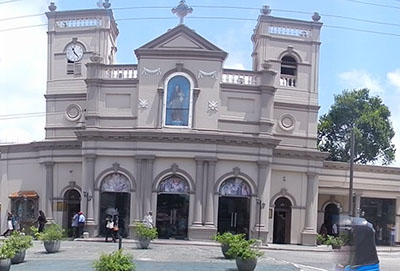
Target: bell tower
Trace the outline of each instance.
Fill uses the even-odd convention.
[[[104,9],[77,10],[71,11],[56,11],[56,7],[54,3],[50,3],[49,10],[46,14],[48,19],[48,55],[46,103],[46,139],[62,139],[75,138],[74,132],[82,123],[82,117],[86,107],[86,97],[87,93],[85,80],[87,76],[86,62],[99,62],[105,64],[114,64],[115,56],[117,50],[116,41],[119,32],[111,10],[109,9],[111,4],[106,1],[103,5]]]

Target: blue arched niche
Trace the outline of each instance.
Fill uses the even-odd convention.
[[[165,109],[165,126],[178,126],[189,127],[190,123],[191,111],[190,113],[191,105],[191,88],[190,81],[184,76],[178,75],[173,77],[168,81],[167,90],[166,104]]]

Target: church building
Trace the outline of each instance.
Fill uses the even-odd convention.
[[[118,213],[121,235],[132,238],[134,223],[141,220],[151,210],[160,238],[209,240],[218,232],[246,233],[250,238],[259,238],[266,242],[312,245],[322,223],[333,224],[338,214],[348,212],[348,167],[347,163],[325,162],[327,155],[317,150],[318,90],[321,21],[317,13],[308,21],[274,17],[267,6],[262,8],[253,32],[248,34],[253,43],[252,70],[237,70],[224,68],[227,52],[184,24],[184,16],[192,10],[182,1],[176,9],[182,23],[134,50],[138,64],[115,64],[119,30],[107,1],[104,9],[57,11],[54,4],[49,5],[48,20],[46,114],[45,140],[26,144],[0,145],[0,230],[5,231],[7,211],[15,213],[24,228],[36,221],[38,210],[43,210],[49,220],[69,229],[73,213],[82,210],[86,216],[89,236],[102,236],[105,231],[106,213]],[[370,216],[387,231],[390,224],[398,230],[400,223],[400,169],[374,166],[355,166],[355,202],[359,215]]]

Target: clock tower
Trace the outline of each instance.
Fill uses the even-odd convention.
[[[71,139],[75,138],[75,130],[81,126],[84,121],[84,114],[86,107],[87,90],[85,81],[86,77],[86,63],[94,61],[106,64],[114,64],[115,56],[117,50],[116,45],[116,39],[119,32],[113,16],[112,12],[107,5],[102,9],[79,10],[73,11],[56,11],[55,3],[51,3],[49,7],[50,12],[46,13],[48,20],[48,55],[46,103],[46,139]]]

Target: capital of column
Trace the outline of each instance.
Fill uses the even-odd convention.
[[[196,156],[194,157],[195,161],[202,161],[213,162],[217,162],[218,158],[217,157],[207,156]]]
[[[95,160],[97,155],[93,153],[87,153],[89,154],[84,154],[83,157],[88,161],[93,161]]]
[[[154,155],[136,155],[133,157],[137,160],[155,160],[156,156]]]

